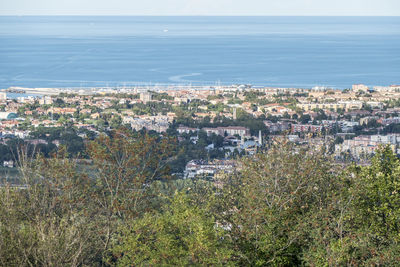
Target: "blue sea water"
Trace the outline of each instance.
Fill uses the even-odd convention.
[[[0,89],[12,86],[39,87],[125,86],[162,83],[177,84],[225,84],[242,83],[267,86],[298,87],[327,86],[339,88],[348,88],[354,83],[364,83],[370,85],[387,85],[400,83],[400,17],[114,17],[72,16],[2,16],[0,20]]]

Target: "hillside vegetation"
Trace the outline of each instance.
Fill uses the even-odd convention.
[[[260,152],[254,156],[241,158],[235,173],[218,177],[218,182],[202,180],[172,180],[169,165],[174,155],[175,141],[167,138],[134,135],[124,132],[114,132],[109,136],[101,136],[86,146],[88,168],[83,168],[61,149],[51,159],[42,156],[28,157],[21,150],[19,157],[21,178],[28,187],[24,189],[7,186],[0,189],[0,266],[230,266],[395,266],[400,260],[400,162],[389,148],[381,147],[369,166],[338,166],[322,152],[302,149],[286,143],[275,144],[268,151]]]

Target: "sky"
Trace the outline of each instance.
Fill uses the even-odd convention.
[[[188,16],[195,15],[233,15],[244,16],[248,15],[273,16],[400,16],[400,0],[0,0],[0,15],[145,15],[159,15],[163,16],[178,15]]]

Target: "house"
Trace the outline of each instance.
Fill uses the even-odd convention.
[[[177,128],[177,132],[180,134],[184,133],[197,132],[198,130],[199,129],[184,126],[180,126]]]
[[[217,135],[225,136],[226,135],[230,135],[235,136],[233,135],[238,135],[242,137],[250,137],[250,129],[245,127],[239,126],[227,126],[227,127],[207,128],[202,128],[203,132],[204,131],[209,135],[211,135],[213,133]]]
[[[14,166],[14,161],[12,160],[8,160],[10,161],[4,161],[3,164],[4,167],[13,168]]]
[[[321,132],[323,127],[324,126],[319,125],[303,124],[292,124],[291,127],[292,127],[292,131],[293,133],[298,132],[310,132],[314,133],[317,132]]]
[[[202,177],[212,177],[218,173],[232,173],[235,167],[235,162],[231,160],[215,160],[211,162],[209,162],[202,160],[192,160],[187,163],[187,164],[185,168],[184,175],[185,178],[194,178],[199,176]]]

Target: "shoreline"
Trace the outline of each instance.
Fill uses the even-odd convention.
[[[351,85],[346,88],[338,88],[326,86],[302,87],[296,87],[260,86],[248,84],[212,85],[197,85],[175,84],[155,84],[153,85],[121,86],[109,86],[87,87],[63,87],[45,88],[37,87],[39,88],[19,87],[10,87],[6,89],[0,89],[0,92],[8,94],[18,95],[51,96],[59,95],[61,93],[85,95],[111,93],[136,93],[148,91],[162,92],[169,91],[190,90],[194,91],[213,90],[224,90],[231,91],[236,90],[240,91],[247,90],[288,90],[292,91],[296,90],[301,91],[325,91],[330,90],[341,91],[349,89],[350,91],[353,85]],[[394,86],[398,87],[400,85],[388,85],[370,86],[362,84],[362,85],[372,89],[382,87],[390,87]]]

